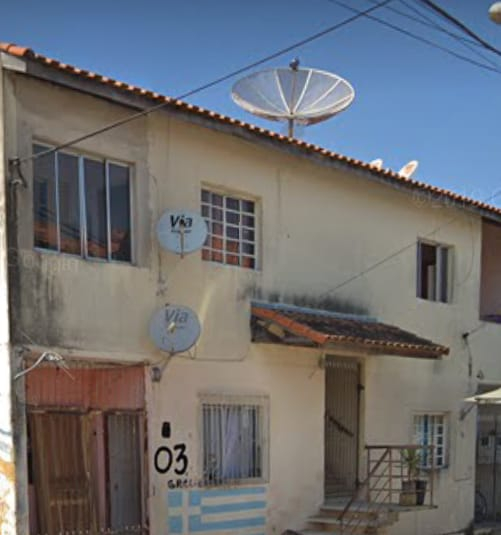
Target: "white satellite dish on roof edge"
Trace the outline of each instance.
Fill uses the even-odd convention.
[[[208,231],[206,222],[202,216],[194,212],[186,211],[166,211],[158,221],[156,228],[158,240],[163,248],[183,256],[184,254],[193,252],[201,248],[206,240]]]
[[[398,174],[406,178],[409,178],[414,174],[418,167],[419,163],[417,160],[411,160],[399,170]]]
[[[370,164],[371,166],[379,170],[381,170],[383,165],[383,160],[380,158],[379,158],[371,161]]]
[[[278,68],[259,71],[237,81],[232,88],[232,97],[236,104],[253,114],[270,120],[288,122],[288,136],[293,137],[295,123],[306,125],[314,124],[328,119],[347,108],[352,102],[354,98],[354,89],[346,80],[335,74],[320,70],[309,68],[299,68],[299,60],[292,61],[289,68]]]
[[[197,341],[201,332],[201,328],[199,320],[195,312],[188,307],[177,305],[166,305],[154,313],[150,321],[149,328],[150,336],[158,349],[169,353],[174,354],[186,351],[192,347]]]

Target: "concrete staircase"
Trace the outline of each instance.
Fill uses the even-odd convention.
[[[398,520],[398,513],[393,510],[389,507],[382,504],[378,504],[363,502],[355,502],[353,503],[341,522],[340,518],[348,502],[348,498],[341,498],[328,501],[321,506],[318,513],[307,520],[309,528],[302,531],[302,535],[323,535],[330,533],[341,535],[384,535],[387,528]]]

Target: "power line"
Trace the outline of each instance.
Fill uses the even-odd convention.
[[[452,50],[444,46],[438,44],[426,38],[420,36],[380,18],[369,13],[363,12],[347,4],[341,0],[326,0],[331,3],[336,4],[350,11],[361,14],[366,17],[382,25],[390,28],[400,33],[440,50],[461,60],[469,63],[486,70],[500,74],[501,74],[501,69],[482,63]]]
[[[414,241],[404,246],[392,253],[384,257],[378,261],[345,280],[329,290],[324,292],[323,296],[335,292],[343,287],[365,275],[390,260],[398,256],[404,252],[416,246],[416,242]],[[432,236],[444,228],[450,225],[454,222],[458,220],[459,216],[457,216],[428,232],[429,233],[422,235],[426,238]],[[483,201],[484,203],[488,203],[501,194],[501,188],[497,190]]]
[[[412,5],[406,0],[399,0],[399,2],[409,10],[416,14],[418,16],[411,18],[416,21],[434,28],[438,31],[440,31],[463,42],[469,43],[478,47],[484,47],[476,41],[455,33],[438,24],[435,20],[421,12],[418,8]],[[397,10],[393,8],[388,7],[387,9],[400,14],[409,18],[412,16]]]
[[[409,10],[415,13],[419,18],[415,17],[391,7],[387,5],[387,9],[401,15],[402,16],[429,27],[450,36],[479,57],[494,67],[498,67],[496,63],[478,50],[476,49],[479,47],[484,47],[479,43],[471,39],[462,36],[450,31],[436,22],[432,19],[421,12],[415,7],[411,5],[405,0],[400,0],[400,3],[404,5]]]
[[[117,121],[108,124],[87,134],[78,137],[54,147],[41,152],[20,158],[9,159],[10,164],[19,169],[20,164],[32,160],[45,156],[78,143],[95,136],[101,134],[159,110],[170,105],[177,100],[181,100],[219,84],[247,71],[312,42],[333,32],[380,8],[394,0],[383,0],[377,4],[346,19],[312,35],[283,48],[278,51],[273,53],[202,85],[179,96],[173,99],[170,98],[164,102],[137,112]]]
[[[501,51],[489,43],[474,32],[465,24],[457,18],[449,13],[444,9],[430,0],[418,0],[423,4],[436,13],[437,13],[446,20],[462,30],[465,33],[471,37],[485,48],[490,51],[500,56],[501,56]]]

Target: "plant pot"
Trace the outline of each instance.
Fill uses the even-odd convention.
[[[424,505],[425,498],[427,485],[427,481],[425,480],[416,480],[415,482],[416,494],[416,505]]]
[[[402,483],[402,487],[400,495],[399,504],[403,506],[416,506],[416,481],[407,481],[403,480]]]

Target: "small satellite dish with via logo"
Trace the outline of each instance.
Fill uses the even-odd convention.
[[[406,178],[409,178],[414,174],[418,167],[419,163],[417,160],[411,160],[405,165],[400,169],[398,174]]]
[[[201,248],[206,240],[208,231],[206,223],[202,216],[194,212],[186,211],[166,211],[159,220],[156,227],[158,240],[163,248],[182,256],[187,253],[193,252]]]
[[[372,160],[370,163],[371,166],[379,170],[381,170],[383,165],[383,160],[380,158],[379,158]]]
[[[149,329],[150,335],[157,348],[172,354],[186,351],[192,347],[197,341],[201,332],[201,327],[196,313],[188,307],[176,305],[167,305],[155,312],[150,321]]]

